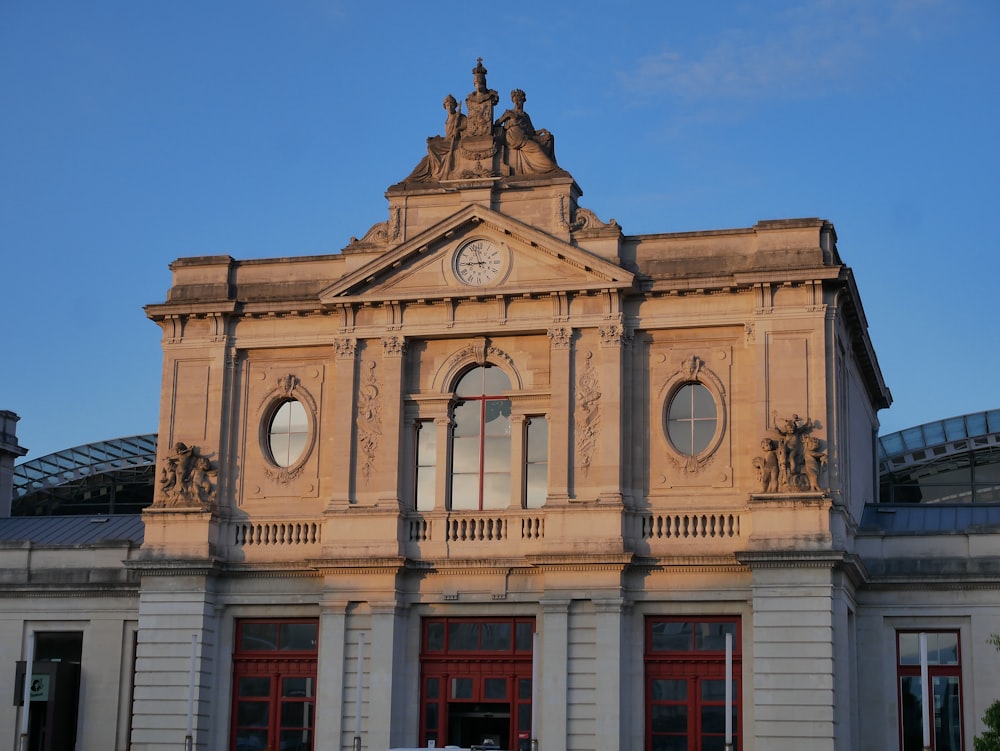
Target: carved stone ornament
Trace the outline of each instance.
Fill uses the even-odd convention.
[[[512,108],[507,110],[494,122],[494,109],[500,100],[497,91],[489,88],[486,81],[487,71],[480,57],[472,70],[474,89],[465,99],[467,114],[462,113],[460,103],[449,93],[442,102],[446,115],[443,134],[427,137],[427,153],[400,185],[433,184],[451,180],[555,174],[567,174],[556,164],[553,135],[546,130],[536,130],[524,108],[526,96],[523,90],[515,89],[511,92]]]
[[[334,339],[334,347],[337,359],[353,359],[357,350],[357,339],[353,337],[338,337]]]
[[[357,428],[358,455],[362,475],[367,485],[375,468],[377,452],[382,434],[381,389],[375,374],[376,362],[369,361],[364,364],[360,387],[358,393],[358,401],[356,422]]]
[[[185,508],[203,510],[209,510],[216,501],[216,488],[212,480],[216,475],[216,470],[207,456],[203,455],[198,447],[176,442],[161,462],[153,508],[176,509]]]
[[[763,438],[761,443],[762,455],[754,457],[753,466],[757,475],[761,493],[775,494],[779,493],[822,492],[821,474],[827,462],[827,455],[821,440],[811,433],[817,424],[810,418],[802,419],[795,413],[791,417],[779,418],[775,412],[772,416],[773,434]]]
[[[571,345],[573,331],[571,327],[555,327],[548,329],[548,335],[552,349],[569,349]]]
[[[592,362],[593,356],[589,351],[584,354],[584,364],[579,376],[576,389],[576,406],[575,429],[577,461],[583,475],[587,477],[597,443],[601,424],[599,378],[597,371]]]

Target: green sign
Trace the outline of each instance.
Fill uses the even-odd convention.
[[[49,696],[50,676],[43,674],[33,674],[30,685],[30,696],[29,700],[33,702],[38,701],[49,701]]]

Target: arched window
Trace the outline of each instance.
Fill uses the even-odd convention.
[[[474,510],[508,508],[511,497],[511,401],[502,393],[511,389],[509,377],[500,368],[487,364],[467,370],[456,383],[451,454],[451,508],[455,510]]]
[[[706,386],[698,382],[689,382],[681,386],[672,396],[667,411],[667,436],[677,452],[686,456],[697,456],[709,447],[716,432],[718,421],[716,404],[711,392]]]

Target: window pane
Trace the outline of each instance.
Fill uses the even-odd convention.
[[[280,626],[280,644],[282,650],[307,651],[315,651],[317,647],[317,623],[285,623]]]
[[[652,747],[653,751],[688,751],[687,738],[681,734],[680,736],[662,736],[654,737]]]
[[[652,709],[652,732],[657,733],[686,733],[688,724],[687,705],[654,705]]]
[[[451,698],[456,699],[469,699],[473,698],[473,683],[472,678],[452,678],[452,689]]]
[[[432,678],[427,678],[425,685],[425,694],[428,699],[435,699],[439,698],[440,684],[440,679],[436,677]]]
[[[436,498],[436,474],[433,468],[425,468],[421,467],[418,471],[416,490],[416,507],[418,511],[428,511],[433,510]]]
[[[527,433],[528,438],[527,440],[526,455],[528,462],[547,462],[548,454],[548,423],[546,417],[531,417],[528,426]]]
[[[533,625],[530,623],[516,623],[516,650],[521,651],[529,651],[533,649]],[[521,697],[525,699],[530,697]]]
[[[282,403],[273,415],[268,430],[268,449],[275,464],[284,467],[292,466],[301,458],[307,445],[308,431],[308,418],[305,409],[301,403],[295,400],[289,400]]]
[[[702,727],[702,732],[716,734],[725,734],[725,709],[724,705],[702,705],[701,717]]]
[[[652,624],[652,650],[657,651],[691,651],[693,647],[692,632],[692,624],[688,622],[662,622]]]
[[[239,701],[237,708],[237,725],[244,727],[267,727],[269,711],[269,703],[265,701]]]
[[[702,699],[706,701],[712,701],[725,702],[725,692],[726,680],[704,680],[701,684],[701,691]]]
[[[511,389],[510,380],[506,373],[498,367],[487,367],[485,370],[484,393],[488,395],[499,395],[503,392]]]
[[[430,703],[425,706],[425,724],[428,731],[436,730],[438,726],[438,705],[435,703]]]
[[[695,638],[695,649],[709,651],[725,651],[726,634],[733,635],[734,651],[736,648],[736,623],[698,623]]]
[[[240,651],[252,650],[276,650],[278,642],[278,624],[272,623],[243,623],[241,631]]]
[[[285,678],[282,682],[282,697],[310,698],[314,696],[314,686],[315,680],[310,677],[297,677],[293,678]]]
[[[693,416],[693,399],[692,394],[693,388],[693,384],[688,384],[681,387],[675,394],[669,406],[668,419],[672,421],[674,420],[689,419]]]
[[[961,729],[960,712],[961,708],[959,678],[955,676],[937,676],[931,680],[934,695],[933,702],[935,712],[933,724],[935,735],[935,751],[961,751]]]
[[[266,677],[241,677],[239,680],[239,686],[238,695],[241,697],[270,697],[270,678]]]
[[[510,435],[499,437],[487,437],[484,441],[484,451],[483,455],[484,467],[484,472],[494,472],[500,470],[508,473],[511,457],[511,446]]]
[[[525,504],[526,508],[540,508],[544,506],[547,496],[548,474],[548,464],[531,464],[526,467],[526,477]]]
[[[479,649],[479,623],[461,622],[451,622],[448,626],[448,648],[452,651],[467,651]]]
[[[455,510],[473,510],[479,508],[479,477],[477,473],[476,475],[455,475],[452,479],[452,488],[451,507]]]
[[[479,436],[480,432],[481,408],[481,402],[465,401],[456,404],[453,409],[454,427],[453,435],[457,437],[472,436]]]
[[[486,678],[484,681],[484,698],[489,699],[497,699],[501,700],[507,698],[507,681],[503,678]]]
[[[658,679],[652,681],[652,697],[654,701],[687,701],[687,681],[683,679]]]
[[[267,746],[267,730],[257,730],[239,729],[236,733],[235,745],[237,749],[265,749]]]
[[[459,396],[477,396],[484,394],[484,378],[485,368],[478,366],[465,373],[456,384],[455,393]]]
[[[715,421],[708,421],[698,420],[693,423],[692,453],[699,454],[708,448],[715,433],[716,425]]]
[[[432,622],[427,625],[427,647],[428,651],[443,651],[444,647],[444,624],[439,622]],[[428,679],[432,681],[437,679]]]
[[[901,665],[920,665],[919,635],[916,633],[901,633],[898,635],[899,641],[899,659]]]
[[[511,643],[512,631],[510,623],[484,623],[482,627],[482,650],[511,651]]]
[[[958,665],[958,636],[957,632],[948,632],[946,633],[937,633],[928,635],[929,662],[933,659],[933,664],[946,665]]]
[[[480,467],[480,445],[478,435],[471,437],[456,437],[453,442],[453,458],[452,469],[455,474],[474,474],[478,475]]]
[[[699,383],[688,383],[677,390],[672,398],[667,411],[667,434],[670,441],[677,451],[686,455],[696,455],[706,450],[710,445],[718,423],[716,406],[711,393],[705,386]]]
[[[920,751],[923,747],[921,680],[919,676],[903,676],[901,680],[902,713],[903,751]]]
[[[532,697],[532,690],[531,679],[518,679],[518,699],[525,700],[530,700]]]
[[[508,508],[510,504],[511,486],[509,473],[494,473],[483,475],[483,498],[482,505],[483,509],[501,509]]]
[[[282,751],[311,751],[313,747],[312,744],[312,731],[305,729],[298,730],[289,730],[280,732],[280,747]]]
[[[485,434],[493,436],[510,436],[510,423],[511,405],[509,400],[486,400],[484,407]]]

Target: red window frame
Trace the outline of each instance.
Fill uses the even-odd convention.
[[[742,734],[741,666],[742,662],[742,636],[740,619],[726,616],[702,616],[672,617],[648,616],[645,623],[645,749],[649,751],[663,746],[655,741],[673,738],[684,740],[678,747],[691,751],[705,751],[712,748],[722,748],[724,743],[725,705],[724,689],[719,693],[719,682],[725,682],[725,654],[724,635],[710,634],[710,639],[699,644],[698,626],[729,626],[733,635],[732,675],[733,679],[733,750],[738,751]],[[656,630],[663,625],[683,628],[684,623],[691,627],[687,645],[683,643],[687,635],[681,630],[668,637],[672,648],[658,648]],[[665,685],[685,688],[675,695],[665,695],[661,689]],[[670,728],[671,724],[682,719],[685,727]],[[706,722],[706,717],[715,723]]]
[[[509,748],[525,745],[530,736],[531,718],[533,633],[535,626],[534,617],[506,617],[476,618],[432,617],[423,619],[421,638],[420,743],[424,747],[432,739],[438,748],[448,744],[448,704],[506,703],[510,705]],[[506,648],[489,648],[483,625],[510,625],[510,645]],[[478,627],[475,647],[468,640],[450,639],[451,628]],[[502,684],[505,690],[502,695],[496,692]]]
[[[938,679],[956,679],[958,688],[957,707],[951,707],[958,720],[958,737],[953,739],[939,738],[939,732],[944,725],[939,716],[949,708],[944,705],[956,698],[944,694],[940,703],[932,693],[931,704],[934,708],[934,714],[931,718],[931,728],[930,747],[932,751],[963,751],[965,735],[964,730],[964,714],[962,710],[962,665],[960,633],[958,629],[926,629],[921,632],[927,634],[932,642],[937,635],[946,635],[954,638],[955,650],[955,662],[941,663],[939,648],[933,644],[928,644],[928,679],[932,689]],[[919,639],[920,630],[905,629],[896,631],[896,652],[899,747],[903,751],[923,751],[923,740],[921,707],[912,708],[908,702],[903,690],[904,680],[916,678],[919,687],[921,668],[918,657],[915,663],[912,656],[908,657],[904,665],[903,647],[901,643],[903,637]]]
[[[487,438],[487,413],[491,404],[499,406],[506,402],[508,423],[510,418],[510,398],[500,393],[488,393],[487,385],[488,371],[495,369],[509,381],[509,377],[494,364],[488,363],[468,369],[457,379],[455,386],[456,393],[452,412],[453,418],[457,409],[462,406],[474,406],[478,412],[478,460],[478,476],[477,505],[475,510],[484,511],[484,487],[486,474],[505,475],[511,479],[510,448],[511,435],[507,433],[507,443],[508,453],[505,464],[506,472],[487,472],[486,464]],[[477,474],[470,471],[456,472],[456,437],[453,431],[450,443],[450,465],[449,492],[452,508],[455,508],[455,478]],[[482,373],[482,382],[478,387],[479,393],[469,393],[460,395],[457,393],[463,383],[476,373]],[[459,510],[473,510],[460,505]],[[473,438],[472,434],[461,438]]]
[[[241,619],[236,622],[231,713],[230,751],[244,751],[252,739],[265,744],[262,749],[294,748],[298,751],[312,751],[315,747],[315,730],[319,619]],[[314,636],[310,648],[289,648],[290,644],[282,643],[282,626],[313,626]],[[260,641],[253,643],[246,631],[248,626],[275,627],[276,639],[271,643]],[[297,746],[289,746],[287,741],[297,733],[299,737]]]

